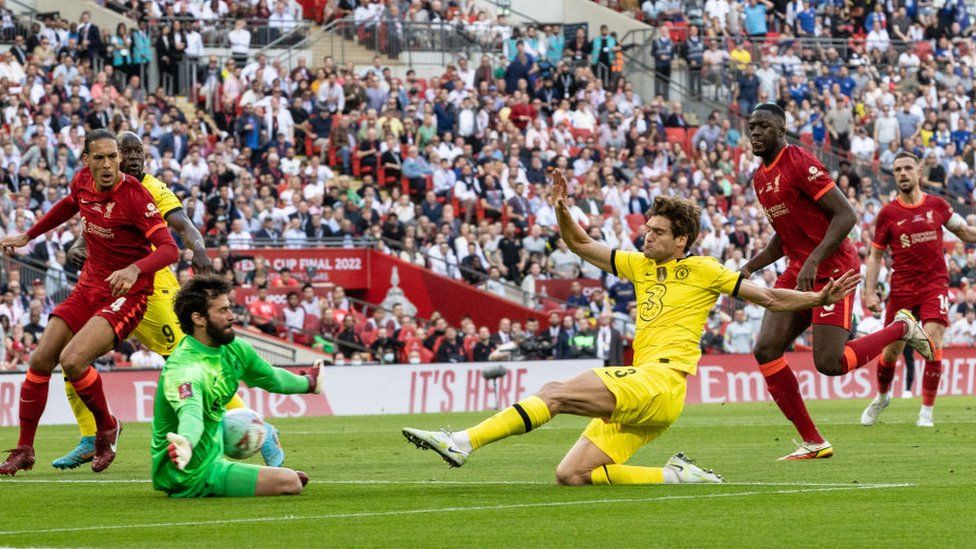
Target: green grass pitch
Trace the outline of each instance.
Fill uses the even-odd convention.
[[[423,452],[406,443],[399,431],[402,426],[461,428],[486,416],[482,414],[313,418],[277,421],[288,454],[286,465],[309,472],[312,482],[302,496],[282,498],[171,500],[152,490],[148,480],[148,425],[127,424],[115,465],[97,476],[86,466],[71,472],[54,471],[49,462],[77,441],[74,427],[42,427],[39,432],[35,470],[0,480],[0,546],[143,547],[392,547],[711,546],[972,547],[976,534],[976,398],[941,398],[936,407],[936,429],[915,428],[918,400],[894,400],[878,425],[867,429],[857,424],[865,401],[810,402],[811,413],[836,448],[834,459],[805,462],[776,462],[776,458],[792,449],[793,430],[772,404],[688,406],[672,430],[637,454],[631,463],[657,466],[681,449],[726,476],[728,485],[643,486],[566,488],[554,486],[554,468],[584,426],[583,418],[560,417],[538,431],[484,448],[461,469],[451,471],[433,452]],[[15,429],[0,429],[0,438],[13,446]]]

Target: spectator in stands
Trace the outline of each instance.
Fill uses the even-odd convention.
[[[475,362],[487,362],[489,358],[496,346],[491,340],[491,335],[489,330],[485,325],[479,328],[477,341],[472,348],[472,360]]]
[[[293,340],[296,335],[303,334],[305,323],[306,312],[304,307],[300,304],[300,298],[298,292],[288,292],[285,307],[282,308],[282,314],[284,322],[284,327],[287,331],[289,338]]]
[[[339,351],[345,358],[349,359],[360,350],[365,348],[363,341],[357,330],[354,316],[346,314],[342,321],[342,328],[336,337]]]
[[[435,361],[439,363],[454,363],[463,362],[467,359],[464,354],[463,344],[456,329],[449,326],[445,329],[444,334],[435,351]]]
[[[277,315],[277,310],[275,306],[268,298],[266,286],[260,286],[257,291],[256,298],[248,307],[251,324],[263,332],[272,335],[277,333],[275,322]]]
[[[963,317],[952,323],[946,338],[948,346],[972,348],[976,347],[976,310],[969,308]]]
[[[391,364],[396,362],[396,358],[399,350],[402,346],[401,342],[391,337],[387,328],[382,327],[377,329],[377,335],[369,347],[373,356],[383,364]]]
[[[757,334],[753,325],[747,322],[744,309],[737,309],[734,313],[733,318],[733,322],[726,327],[724,337],[724,350],[728,353],[751,353],[754,346]]]
[[[162,368],[165,364],[165,359],[156,353],[143,347],[141,343],[135,342],[133,345],[135,348],[134,352],[129,356],[129,361],[133,368],[150,368],[157,369]]]

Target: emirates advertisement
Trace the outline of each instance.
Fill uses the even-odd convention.
[[[568,378],[602,364],[597,360],[559,361],[334,367],[326,369],[325,395],[275,395],[242,386],[239,393],[249,406],[267,418],[353,415],[464,412],[481,412],[507,406],[539,390],[545,382]],[[766,401],[770,399],[763,379],[750,355],[706,355],[701,360],[697,375],[688,378],[687,404],[706,404]],[[865,399],[873,396],[875,389],[875,367],[871,365],[844,376],[830,377],[815,372],[811,353],[792,353],[787,355],[791,367],[796,371],[802,394],[808,400],[837,399]],[[114,412],[125,422],[151,422],[158,370],[132,370],[102,373],[103,381]],[[976,349],[946,349],[943,353],[944,370],[939,391],[940,396],[976,395]],[[24,376],[21,372],[0,374],[0,426],[18,425],[19,390]],[[42,424],[69,424],[74,422],[66,400],[61,376],[52,376],[47,409]],[[903,365],[899,364],[893,387],[903,385]],[[504,374],[491,379],[491,369],[504,368]],[[916,380],[916,396],[921,391]]]

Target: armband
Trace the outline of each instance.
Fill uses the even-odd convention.
[[[961,215],[957,213],[953,213],[951,217],[946,221],[945,225],[950,231],[954,231],[967,227],[967,222]]]

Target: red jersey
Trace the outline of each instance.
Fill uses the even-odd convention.
[[[277,315],[278,311],[277,307],[270,301],[265,301],[255,300],[249,307],[249,311],[252,317],[263,320],[268,321],[275,319]]]
[[[882,250],[890,247],[893,260],[891,283],[891,294],[900,296],[916,294],[933,287],[948,288],[948,275],[943,238],[943,227],[954,212],[945,200],[924,193],[922,201],[913,205],[902,202],[900,197],[884,206],[877,217],[873,246]]]
[[[805,149],[792,145],[786,145],[770,166],[759,166],[753,177],[753,183],[757,196],[766,216],[781,239],[783,251],[790,264],[790,269],[799,270],[812,252],[823,240],[831,218],[815,203],[836,185],[821,162]],[[859,262],[854,246],[849,239],[845,239],[833,254],[825,258],[818,267],[817,278],[835,277],[851,269],[857,269]]]
[[[105,279],[113,272],[124,268],[148,256],[153,250],[148,236],[167,227],[148,190],[134,177],[120,172],[122,179],[114,188],[106,192],[100,192],[96,189],[90,169],[86,167],[76,173],[71,183],[69,196],[65,200],[71,201],[80,214],[89,256],[79,278],[79,284],[102,286],[106,284]],[[130,291],[134,293],[147,287],[151,288],[155,272],[142,272]]]

